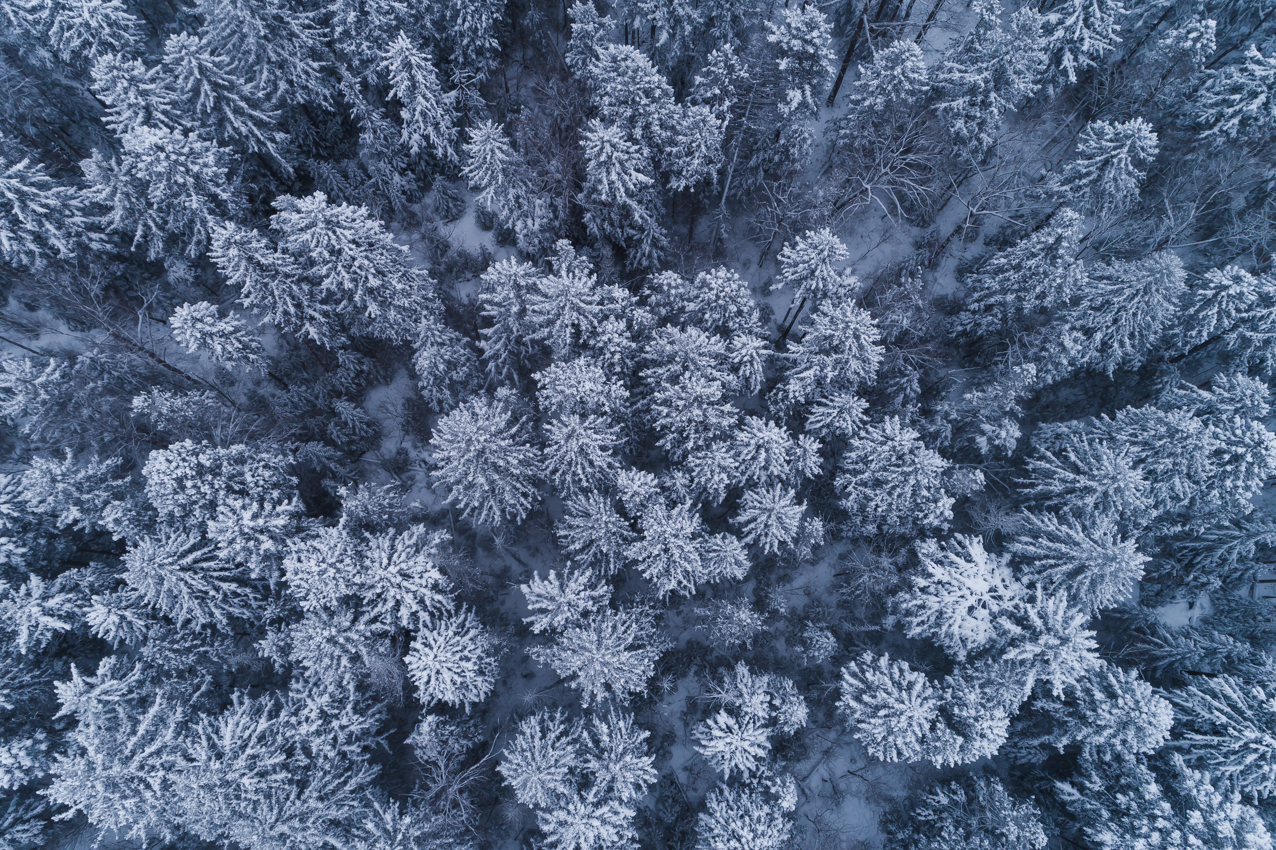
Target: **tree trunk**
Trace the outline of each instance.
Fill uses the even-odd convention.
[[[935,4],[921,28],[914,42],[920,45],[924,39],[927,32],[936,19],[939,12],[946,0],[936,0]]]
[[[865,9],[861,9],[847,46],[845,54],[826,103],[827,107],[832,108],[835,102],[854,54],[858,46],[861,29],[866,25],[865,18]]]

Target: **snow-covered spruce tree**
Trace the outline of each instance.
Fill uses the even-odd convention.
[[[0,156],[0,258],[10,265],[20,268],[38,269],[52,258],[70,258],[75,252],[75,245],[87,224],[85,204],[80,192],[49,177],[44,167],[27,157],[13,163]]]
[[[555,524],[555,531],[564,550],[569,556],[588,566],[596,567],[605,575],[614,574],[625,561],[628,548],[634,536],[628,521],[617,512],[612,498],[597,492],[578,495],[567,500],[563,518]]]
[[[539,663],[552,667],[559,675],[570,679],[571,686],[581,692],[582,703],[588,707],[610,697],[624,701],[633,693],[642,691],[653,674],[655,661],[665,649],[664,639],[657,631],[653,615],[645,609],[629,608],[620,610],[605,609],[564,630],[550,646],[533,647],[530,654]]]
[[[808,300],[816,306],[827,301],[842,302],[850,298],[858,286],[858,280],[848,269],[836,268],[850,256],[845,244],[826,227],[816,231],[807,231],[793,243],[786,243],[778,255],[779,272],[772,286],[772,292],[784,287],[793,288],[794,321]]]
[[[268,157],[287,173],[292,169],[280,151],[282,136],[276,128],[278,113],[264,102],[254,80],[238,78],[231,72],[231,61],[228,57],[214,53],[202,38],[188,33],[169,36],[164,42],[163,57],[157,73],[185,115],[189,130],[211,130],[218,143]]]
[[[905,535],[921,530],[944,528],[950,519],[953,500],[944,489],[943,474],[949,467],[949,462],[923,444],[918,433],[905,425],[895,416],[880,423],[867,426],[848,445],[840,460],[836,484],[843,510],[847,513],[846,528],[849,533],[860,535],[882,534]]]
[[[528,315],[528,299],[541,277],[530,264],[506,258],[489,266],[480,277],[479,309],[486,323],[479,331],[484,363],[489,378],[505,383],[515,383],[531,362],[536,351],[535,328]]]
[[[931,89],[931,82],[921,49],[910,40],[902,39],[876,51],[871,62],[860,67],[860,76],[852,83],[846,99],[848,109],[844,121],[849,123],[838,126],[841,133],[877,120],[889,120],[889,113],[894,110],[907,108],[924,100]]]
[[[264,601],[259,593],[248,585],[246,571],[219,558],[216,547],[191,534],[177,534],[156,538],[147,538],[136,542],[125,556],[123,577],[130,595],[139,605],[157,610],[181,627],[205,628],[212,625],[227,626],[231,620],[253,621],[260,617]]]
[[[85,198],[103,209],[101,223],[106,233],[118,233],[127,239],[130,249],[145,249],[148,259],[157,260],[171,251],[192,259],[204,252],[223,217],[237,210],[239,196],[229,177],[230,152],[192,133],[139,127],[128,132],[120,139],[121,151],[118,157],[109,157],[99,150],[81,164],[89,184]]]
[[[242,319],[234,315],[221,318],[215,305],[203,301],[193,304],[186,303],[176,309],[168,321],[174,338],[192,353],[199,351],[206,352],[213,361],[255,366],[261,363],[264,352],[261,340],[248,332]]]
[[[747,491],[741,499],[739,512],[732,522],[743,530],[742,542],[756,546],[765,554],[775,554],[795,542],[806,505],[797,503],[795,492],[777,483],[767,488],[757,488]]]
[[[539,573],[535,573],[529,583],[520,585],[531,616],[524,618],[534,633],[551,632],[560,632],[606,606],[611,596],[611,589],[600,582],[590,570],[564,570],[561,579],[556,570],[551,570],[546,578],[542,579]]]
[[[564,361],[597,332],[608,311],[606,296],[616,294],[600,284],[589,260],[578,255],[567,240],[559,240],[554,247],[554,256],[550,259],[554,274],[536,277],[526,296],[526,315],[534,338],[548,345],[555,361]]]
[[[1182,263],[1173,254],[1162,252],[1135,262],[1096,265],[1090,267],[1086,283],[1075,304],[1062,319],[1063,349],[1074,348],[1062,357],[1111,374],[1118,368],[1137,369],[1158,345],[1177,318],[1186,292]]]
[[[600,417],[594,416],[583,418],[575,414],[569,414],[545,425],[546,445],[544,456],[544,474],[562,496],[569,497],[577,493],[602,490],[609,484],[619,465],[616,454],[621,444],[619,429]]]
[[[1052,744],[1062,750],[1066,746],[1079,744],[1085,753],[1106,758],[1155,753],[1169,738],[1175,715],[1171,704],[1135,672],[1105,663],[1079,684],[1073,697],[1064,701],[1049,699],[1040,701],[1034,707],[1050,716],[1054,729],[1040,742]]]
[[[498,768],[522,805],[532,808],[548,845],[559,850],[597,850],[626,845],[637,838],[633,825],[637,804],[657,778],[653,759],[645,743],[650,734],[635,727],[632,716],[611,706],[606,713],[596,712],[590,721],[568,721],[562,713],[537,712],[522,721]]]
[[[697,726],[694,733],[696,751],[710,763],[716,771],[728,779],[737,771],[744,780],[756,773],[766,761],[771,747],[769,736],[770,731],[757,716],[747,713],[738,715],[722,710],[711,716]]]
[[[785,430],[774,423],[754,416],[746,416],[731,445],[731,450],[738,469],[739,480],[745,483],[760,485],[775,483],[788,480],[792,477],[797,446],[794,441]]]
[[[658,220],[651,161],[652,154],[626,138],[621,129],[595,120],[586,129],[582,143],[584,147],[586,179],[578,200],[585,209],[585,222],[594,238],[610,240],[627,251],[629,266],[646,269],[658,260],[665,241],[665,233]]]
[[[517,172],[518,155],[514,150],[507,135],[502,127],[489,120],[477,124],[468,130],[469,139],[462,147],[464,164],[461,173],[471,189],[476,192],[475,201],[482,207],[503,216],[511,211],[512,196],[522,188],[519,184]]]
[[[827,17],[816,7],[781,10],[778,22],[767,21],[767,41],[774,45],[777,65],[781,76],[782,101],[777,105],[782,117],[795,121],[815,116],[818,112],[823,86],[827,84],[832,72],[831,27]]]
[[[1235,140],[1259,139],[1276,127],[1276,116],[1271,105],[1276,101],[1276,56],[1265,56],[1256,44],[1248,44],[1245,49],[1243,61],[1215,71],[1208,71],[1206,83],[1197,94],[1192,106],[1197,121],[1202,127],[1201,138],[1218,148]]]
[[[918,546],[920,565],[912,577],[910,590],[896,597],[905,631],[911,637],[926,637],[932,639],[957,661],[992,644],[1004,642],[1015,629],[1010,617],[1026,591],[1009,570],[1008,557],[987,553],[980,538],[957,535],[953,541],[941,546],[933,543]]]
[[[1110,517],[1121,528],[1138,532],[1151,520],[1154,512],[1151,487],[1132,449],[1111,443],[1100,438],[1078,435],[1049,448],[1038,447],[1028,459],[1026,477],[1020,482],[1025,496],[1033,502],[1067,514],[1083,524],[1096,522],[1100,517]]]
[[[739,786],[719,784],[711,790],[705,800],[705,809],[698,817],[696,827],[696,850],[780,850],[790,839],[793,827],[791,814],[796,807],[796,789],[791,778],[779,778],[771,782],[757,782]]]
[[[438,702],[465,707],[467,714],[472,705],[486,699],[495,684],[493,640],[470,609],[462,608],[456,612],[426,621],[417,633],[405,660],[409,676],[415,685],[420,702],[427,708]]]
[[[390,97],[400,104],[401,142],[414,157],[425,150],[440,160],[455,160],[454,94],[444,93],[429,54],[418,49],[402,31],[384,47],[378,69],[388,80]]]
[[[230,223],[216,229],[210,254],[229,284],[239,290],[242,303],[282,329],[309,338],[322,345],[333,346],[350,333],[401,343],[414,338],[422,311],[433,309],[434,283],[426,273],[410,265],[404,248],[396,244],[381,222],[372,217],[366,208],[330,203],[322,192],[303,198],[284,196],[275,199],[270,229],[274,244],[257,232]]]
[[[1085,268],[1077,259],[1083,219],[1075,212],[1065,207],[1015,244],[992,255],[973,274],[966,276],[963,282],[967,293],[964,311],[954,318],[954,325],[959,331],[976,336],[1010,332],[1068,301],[1084,288]]]
[[[778,357],[786,368],[782,380],[768,400],[782,410],[796,410],[809,403],[827,402],[835,404],[874,380],[884,352],[879,343],[880,333],[871,314],[847,300],[831,299],[818,305],[800,330],[801,336],[789,346],[788,352]]]
[[[1113,51],[1122,40],[1119,34],[1126,9],[1120,0],[1060,0],[1043,16],[1046,41],[1057,76],[1062,78],[1059,82],[1076,83],[1081,73],[1097,66],[1097,61]]]
[[[1207,773],[1189,768],[1177,753],[1154,762],[1138,756],[1125,755],[1109,760],[1083,758],[1080,769],[1069,781],[1056,784],[1055,795],[1067,808],[1074,829],[1096,850],[1161,846],[1221,848],[1225,850],[1267,850],[1273,842],[1258,812],[1246,802],[1239,791]]]
[[[1121,535],[1112,516],[1094,512],[1084,525],[1072,518],[1064,519],[1048,513],[1027,513],[1008,547],[1026,581],[1040,583],[1048,590],[1064,592],[1080,608],[1090,611],[1115,605],[1129,598],[1143,576],[1148,557],[1139,550],[1134,540]]]
[[[841,695],[838,705],[852,731],[871,756],[886,761],[916,761],[945,751],[954,746],[953,736],[940,713],[942,695],[923,674],[910,668],[905,662],[866,652],[842,668]]]
[[[791,680],[778,675],[753,673],[742,661],[732,669],[721,671],[721,680],[709,686],[709,697],[724,707],[697,725],[693,731],[696,750],[728,781],[737,770],[743,780],[753,778],[764,768],[770,753],[772,736],[778,733],[788,735],[805,726],[808,715],[806,704]]]
[[[959,847],[977,847],[983,850],[1044,850],[1048,840],[1040,810],[1031,801],[1018,799],[1010,794],[996,776],[975,773],[956,781],[933,787],[910,804],[907,810],[895,812],[885,820],[886,846],[890,850],[952,850]]]
[[[656,499],[644,507],[637,519],[641,534],[626,548],[625,557],[636,565],[645,577],[651,582],[656,593],[666,598],[676,592],[691,596],[704,579],[700,545],[705,533],[700,513],[689,503],[667,505],[663,499]]]
[[[1194,677],[1191,685],[1171,692],[1181,729],[1177,738],[1186,759],[1233,783],[1240,792],[1259,798],[1269,797],[1276,789],[1276,736],[1273,732],[1273,718],[1276,713],[1269,685],[1243,682],[1227,674],[1214,677]]]
[[[499,59],[499,47],[498,32],[505,22],[505,0],[449,0],[445,5],[445,17],[439,23],[447,35],[445,42],[447,46],[449,62],[453,69],[453,75],[463,87],[482,83],[497,66]]]
[[[1122,212],[1134,202],[1146,176],[1146,170],[1159,152],[1159,139],[1148,122],[1138,117],[1123,122],[1095,121],[1083,128],[1077,143],[1077,158],[1067,164],[1050,183],[1061,199],[1095,212],[1105,219]]]
[[[1048,61],[1042,34],[1041,14],[1028,5],[1018,9],[1004,25],[1002,5],[996,0],[982,0],[976,7],[978,19],[973,30],[946,55],[931,74],[935,101],[933,106],[956,143],[970,161],[980,162],[995,145],[1005,117],[1016,110],[1039,89],[1039,81]]]
[[[538,499],[537,488],[541,473],[541,454],[525,433],[525,423],[511,408],[505,397],[499,394],[492,398],[476,398],[462,405],[439,421],[434,430],[431,445],[435,479],[447,489],[447,502],[460,509],[463,515],[482,527],[498,527],[508,522],[521,523]]]

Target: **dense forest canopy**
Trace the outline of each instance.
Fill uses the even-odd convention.
[[[0,0],[0,847],[274,850],[868,850],[1271,850],[1276,823],[1276,449],[1270,384],[1276,361],[1276,0],[220,0]]]

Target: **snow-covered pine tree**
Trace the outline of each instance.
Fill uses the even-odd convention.
[[[1103,218],[1110,218],[1126,209],[1136,200],[1149,166],[1159,152],[1159,139],[1149,123],[1141,118],[1134,118],[1124,122],[1094,121],[1082,130],[1077,143],[1077,158],[1067,164],[1051,183],[1053,189],[1066,201],[1094,211]]]
[[[592,63],[598,59],[602,48],[608,43],[607,32],[613,20],[600,16],[593,0],[576,0],[568,10],[567,15],[571,22],[571,34],[567,48],[564,52],[564,61],[570,71],[577,76],[586,77]]]
[[[525,433],[525,424],[511,408],[506,398],[498,394],[495,398],[476,398],[462,405],[440,420],[434,429],[432,441],[434,476],[448,491],[447,502],[460,509],[463,515],[482,527],[498,527],[507,522],[522,523],[538,498],[537,488],[541,473],[541,454]]]
[[[591,722],[568,722],[561,712],[551,715],[543,710],[524,719],[499,768],[520,802],[533,809],[548,846],[560,850],[605,850],[609,847],[627,846],[637,838],[633,824],[637,803],[655,780],[654,758],[647,752],[646,741],[650,734],[634,726],[632,716],[612,708],[594,715]]]
[[[173,773],[181,762],[181,738],[188,714],[173,696],[149,689],[142,664],[126,670],[120,659],[109,655],[100,662],[94,675],[84,675],[72,664],[69,681],[54,684],[63,716],[75,718],[64,751],[56,756],[46,794],[53,802],[83,815],[96,828],[134,835],[173,833],[174,825]]]

